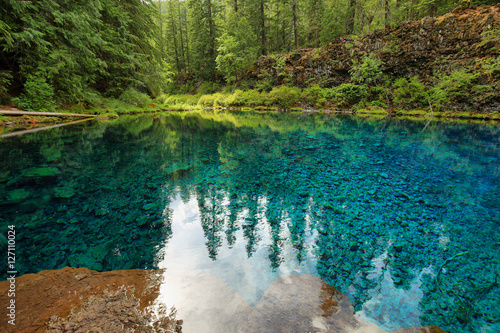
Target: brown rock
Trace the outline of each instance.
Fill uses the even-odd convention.
[[[317,277],[308,274],[298,275],[292,274],[278,277],[270,286],[256,306],[252,308],[235,290],[213,275],[199,271],[185,272],[151,271],[140,270],[116,271],[100,273],[83,268],[66,268],[55,271],[43,271],[37,274],[27,274],[16,279],[16,326],[11,326],[4,320],[0,320],[0,332],[31,333],[35,332],[62,333],[98,332],[109,333],[130,331],[149,333],[162,331],[171,332],[199,333],[220,332],[327,332],[378,333],[385,332],[374,325],[364,322],[354,315],[354,310],[347,297]],[[438,327],[430,326],[417,328],[406,328],[394,331],[398,333],[443,333]],[[8,304],[9,281],[1,281],[0,286],[0,304]],[[164,303],[173,302],[179,313],[168,311]],[[6,307],[2,306],[1,317],[6,318]],[[158,317],[152,314],[151,309],[158,310]],[[176,316],[185,321],[176,320]]]
[[[62,318],[68,317],[72,310],[82,306],[90,297],[103,295],[105,289],[109,293],[114,293],[124,286],[140,303],[139,310],[152,303],[158,294],[159,280],[161,271],[146,271],[142,270],[114,271],[101,273],[82,268],[77,269],[67,267],[60,270],[39,272],[38,274],[27,274],[16,278],[15,298],[16,310],[16,326],[11,325],[3,318],[7,318],[7,309],[3,305],[0,314],[0,332],[32,333],[37,332],[44,332],[51,317],[56,316]],[[11,298],[8,297],[9,281],[1,281],[0,286],[0,304],[9,304]],[[98,301],[94,299],[94,303]]]

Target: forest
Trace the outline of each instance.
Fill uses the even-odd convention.
[[[75,1],[53,0],[23,1],[0,0],[0,104],[6,105],[15,104],[24,109],[39,110],[79,106],[85,108],[102,104],[103,99],[116,99],[143,107],[158,97],[181,93],[201,93],[209,94],[224,89],[231,93],[235,87],[245,85],[237,76],[263,57],[289,53],[305,48],[318,48],[346,39],[350,41],[377,30],[396,26],[402,22],[445,14],[457,6],[494,5],[497,0],[478,0],[470,2],[447,0],[229,0],[179,0],[157,1],[125,0],[81,0]]]

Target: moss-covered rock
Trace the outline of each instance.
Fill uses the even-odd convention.
[[[29,168],[25,170],[22,174],[23,177],[30,178],[40,178],[51,177],[55,177],[61,174],[60,170],[58,168],[54,167],[47,166],[45,167],[39,167]]]
[[[68,187],[60,187],[54,189],[54,197],[59,199],[70,198],[74,196],[77,192],[74,188]]]
[[[6,203],[17,204],[21,203],[28,199],[32,196],[32,194],[29,190],[23,189],[16,189],[14,190],[13,190],[8,193]]]

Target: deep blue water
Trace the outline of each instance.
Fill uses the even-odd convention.
[[[14,224],[17,230],[16,269],[22,274],[68,266],[85,267],[99,271],[137,268],[198,269],[210,271],[236,290],[252,304],[257,302],[274,278],[285,273],[311,273],[348,294],[359,316],[388,330],[408,326],[433,324],[454,332],[500,332],[500,127],[496,125],[473,125],[415,122],[399,120],[364,120],[360,118],[294,114],[218,112],[196,112],[122,117],[115,122],[95,122],[0,139],[0,222],[3,235],[7,237],[7,226]],[[5,258],[0,264],[4,280],[7,270]]]

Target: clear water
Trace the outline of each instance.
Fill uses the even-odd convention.
[[[278,276],[291,273],[316,275],[349,296],[358,316],[388,330],[409,326],[433,324],[454,332],[500,332],[500,126],[431,123],[396,120],[365,120],[358,118],[313,115],[203,111],[195,113],[178,113],[122,117],[114,122],[81,124],[0,140],[0,224],[5,237],[8,224],[16,224],[17,233],[17,269],[22,274],[69,266],[103,270],[159,267],[178,272],[193,270],[208,272],[229,285],[252,305],[256,305],[268,287]],[[7,272],[6,260],[1,260],[1,273]]]

